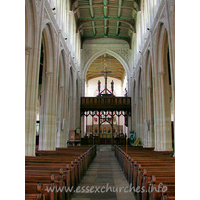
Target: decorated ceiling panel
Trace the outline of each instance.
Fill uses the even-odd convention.
[[[87,72],[86,78],[88,82],[91,79],[102,76],[104,76],[104,74],[100,72],[104,71],[105,67],[105,63],[108,71],[110,71],[112,72],[108,74],[108,77],[111,77],[116,78],[122,81],[123,83],[126,74],[125,71],[124,67],[122,65],[117,59],[112,56],[108,54],[102,54],[104,55],[100,56],[96,59],[93,62],[90,66]]]
[[[140,0],[71,0],[71,9],[74,13],[76,21],[77,31],[80,30],[82,45],[85,40],[91,39],[104,38],[112,38],[117,39],[124,40],[129,43],[131,49],[131,42],[132,32],[136,32],[135,25],[136,18],[136,14],[140,7]]]

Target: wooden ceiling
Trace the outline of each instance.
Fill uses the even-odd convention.
[[[140,4],[140,0],[71,0],[71,9],[74,13],[76,21],[77,31],[80,31],[82,44],[86,40],[90,39],[105,38],[113,38],[117,39],[124,40],[129,43],[131,49],[131,41],[132,33],[136,31],[135,25],[137,13],[139,10]]]
[[[112,56],[108,54],[103,54],[103,55],[99,57],[95,60],[93,62],[90,66],[87,72],[86,79],[88,81],[91,79],[99,77],[104,75],[104,74],[100,72],[105,70],[104,69],[105,63],[107,66],[107,71],[111,71],[111,73],[108,73],[108,77],[111,77],[116,78],[123,82],[126,74],[125,70],[121,63],[115,58]]]

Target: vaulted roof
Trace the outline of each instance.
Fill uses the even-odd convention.
[[[104,66],[106,63],[107,67],[107,70],[112,72],[108,74],[108,77],[111,77],[116,78],[122,81],[123,83],[126,74],[125,71],[124,67],[122,65],[117,59],[112,56],[108,54],[103,54],[105,55],[100,56],[95,60],[93,62],[90,66],[87,72],[86,79],[88,81],[91,79],[102,76],[104,76],[104,74],[100,72],[103,71],[104,71]]]
[[[132,32],[136,32],[135,27],[136,18],[136,14],[139,9],[140,0],[71,0],[71,10],[74,12],[76,21],[77,31],[79,30],[81,34],[82,45],[85,40],[91,39],[104,38],[112,38],[124,40],[128,42],[131,48],[131,42]]]

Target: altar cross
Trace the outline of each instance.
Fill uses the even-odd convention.
[[[108,90],[107,87],[107,74],[110,73],[111,73],[111,71],[107,71],[107,64],[105,64],[104,71],[101,71],[101,73],[104,73],[105,83],[105,93],[106,95]]]

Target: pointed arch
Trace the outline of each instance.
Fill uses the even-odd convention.
[[[92,56],[90,58],[86,63],[83,68],[82,79],[84,82],[82,84],[82,96],[86,95],[85,94],[85,87],[86,75],[89,68],[93,61],[104,54],[108,54],[114,57],[115,58],[121,63],[125,70],[127,77],[128,75],[127,80],[127,84],[129,87],[129,82],[130,78],[129,80],[130,71],[129,67],[125,60],[117,53],[111,50],[105,49],[107,50],[102,50],[96,53]]]
[[[34,1],[32,0],[26,0],[25,3],[25,46],[27,47],[31,47],[33,48],[36,41],[37,18],[36,15],[36,6]]]
[[[36,131],[36,118],[37,106],[36,108],[37,102],[37,89],[38,91],[37,76],[38,71],[37,64],[38,60],[37,53],[37,45],[38,40],[37,39],[38,33],[36,32],[37,30],[37,25],[36,8],[35,1],[31,0],[26,0],[25,3],[25,107],[25,155],[32,156],[36,155],[35,154]]]
[[[58,93],[57,110],[57,122],[56,139],[56,147],[60,147],[65,146],[65,144],[66,138],[64,141],[64,134],[63,125],[64,113],[65,95],[65,67],[64,63],[65,63],[64,59],[64,55],[63,50],[62,50],[59,57],[59,63],[58,80]]]
[[[49,72],[53,72],[55,70],[54,67],[54,60],[55,62],[54,58],[56,54],[56,48],[54,35],[53,31],[53,27],[52,27],[51,23],[47,23],[44,28],[43,30],[44,46],[46,53],[46,58],[47,66],[46,71]]]
[[[50,23],[46,24],[42,32],[42,39],[41,43],[43,44],[43,52],[44,56],[43,61],[43,68],[42,79],[41,94],[40,125],[39,148],[41,150],[55,150],[56,144],[56,137],[57,119],[56,121],[57,115],[57,95],[58,87],[56,87],[58,83],[57,80],[57,72],[58,70],[56,64],[55,66],[56,61],[55,56],[56,58],[56,48],[54,35],[53,30]]]
[[[156,39],[155,54],[155,62],[154,75],[156,78],[155,83],[156,81],[156,122],[155,139],[156,150],[166,151],[170,151],[172,150],[172,146],[171,123],[171,101],[170,103],[172,96],[172,86],[170,85],[171,79],[170,81],[171,77],[170,57],[171,53],[169,53],[169,43],[168,30],[165,24],[161,22],[159,25],[156,35],[157,41]]]
[[[88,69],[94,60],[98,58],[100,56],[104,54],[108,54],[112,56],[118,60],[122,65],[124,68],[126,72],[126,74],[129,74],[130,70],[129,71],[129,67],[125,60],[118,54],[115,52],[111,50],[107,50],[109,49],[106,50],[102,50],[96,53],[92,56],[91,57],[86,63],[83,68],[82,78],[85,79],[86,77],[86,76]]]
[[[154,97],[153,92],[154,94],[153,75],[152,60],[150,51],[148,49],[147,53],[145,65],[145,80],[143,81],[144,83],[144,97],[145,99],[143,108],[144,108],[144,131],[145,137],[144,136],[146,148],[147,147],[153,147],[155,146],[154,139],[155,138],[154,135]]]

